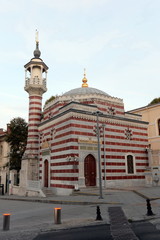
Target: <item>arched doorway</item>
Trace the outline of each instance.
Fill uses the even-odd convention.
[[[94,157],[90,154],[85,158],[84,163],[84,168],[85,184],[87,186],[96,186],[96,161]]]
[[[45,160],[44,163],[44,187],[47,187],[48,189],[48,179],[49,167],[48,160]]]

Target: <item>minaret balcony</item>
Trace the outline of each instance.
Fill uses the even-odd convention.
[[[25,80],[25,87],[27,87],[28,86],[30,82],[30,78],[28,77],[26,77]]]
[[[46,83],[47,79],[45,78],[43,78],[43,86],[46,87]]]
[[[39,77],[37,76],[36,76],[32,78],[31,79],[32,84],[37,85],[39,85],[41,82]]]
[[[44,78],[41,80],[40,78],[36,77],[32,78],[26,77],[25,82],[25,87],[28,87],[30,85],[44,85],[42,86],[46,87],[46,78]]]

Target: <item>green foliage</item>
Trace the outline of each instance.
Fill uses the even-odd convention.
[[[54,100],[57,96],[56,94],[56,96],[52,96],[48,99],[45,101],[45,105]]]
[[[152,105],[155,104],[160,103],[160,97],[158,98],[156,98],[151,101],[148,105]]]
[[[12,119],[9,125],[9,130],[6,137],[6,141],[10,144],[10,164],[10,169],[15,169],[18,171],[20,170],[21,166],[21,161],[27,142],[28,127],[27,124],[24,119],[23,119],[19,117]]]

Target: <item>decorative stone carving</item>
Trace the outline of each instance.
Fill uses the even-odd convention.
[[[111,107],[108,107],[108,108],[107,112],[111,115],[115,115],[116,113],[115,112],[115,108]]]
[[[132,133],[132,129],[131,131],[128,127],[126,130],[125,128],[125,134],[127,139],[130,140],[131,140],[131,138],[133,134]]]

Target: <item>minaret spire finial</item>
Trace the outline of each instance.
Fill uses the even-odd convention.
[[[40,57],[41,53],[39,49],[39,38],[38,35],[39,33],[36,28],[35,40],[36,42],[36,48],[34,52],[34,56],[35,58],[39,58]]]
[[[36,33],[35,38],[36,44],[39,43],[39,36],[38,38],[39,33],[37,29],[36,28]]]
[[[87,81],[88,81],[86,77],[86,69],[84,67],[84,78],[82,80],[83,84],[82,82],[82,87],[88,87]]]

